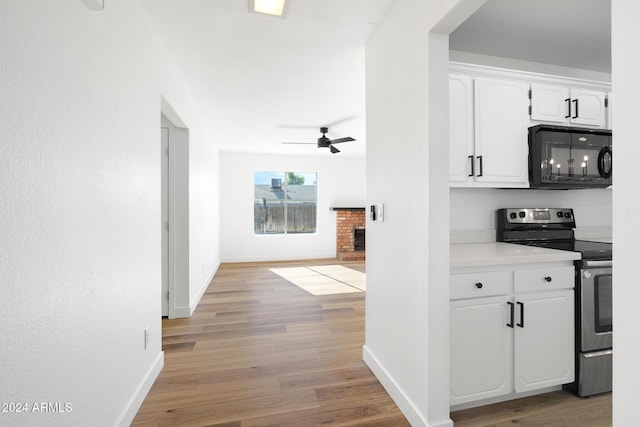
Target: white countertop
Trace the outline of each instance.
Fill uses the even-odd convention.
[[[514,244],[497,242],[481,243],[455,244],[450,245],[450,268],[458,268],[499,265],[512,264],[520,264],[546,262],[575,261],[581,258],[581,254],[576,252],[566,251]]]

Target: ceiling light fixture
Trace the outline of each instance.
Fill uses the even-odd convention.
[[[249,0],[249,11],[273,16],[282,17],[286,16],[287,8],[287,4],[286,0]]]

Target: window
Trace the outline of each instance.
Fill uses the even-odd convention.
[[[317,174],[302,172],[254,172],[254,234],[289,234],[312,233],[316,232],[317,190]]]

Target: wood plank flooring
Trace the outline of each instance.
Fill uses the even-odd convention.
[[[612,425],[611,393],[584,398],[580,398],[563,391],[559,391],[505,402],[450,413],[456,427],[504,427],[518,425],[533,427],[608,427]]]
[[[364,262],[344,262],[330,259],[295,262],[222,264],[192,317],[188,319],[163,320],[163,349],[165,353],[165,366],[134,420],[133,426],[279,427],[334,426],[401,427],[410,425],[362,360],[362,346],[364,342],[364,293],[313,296],[268,270],[274,267],[313,265],[341,265],[364,272]],[[580,399],[563,392],[559,392],[451,413],[457,427],[474,426],[579,426],[598,427],[611,425],[611,395]]]
[[[163,320],[163,349],[165,353],[165,366],[134,420],[132,426],[207,426],[211,427],[306,426],[343,426],[400,427],[410,425],[362,360],[362,347],[364,343],[364,292],[313,296],[269,270],[274,267],[321,265],[342,265],[364,273],[364,261],[344,262],[330,259],[295,262],[222,264],[191,319]]]

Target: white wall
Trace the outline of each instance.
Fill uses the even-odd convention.
[[[321,258],[336,257],[336,213],[329,209],[334,206],[364,207],[366,188],[365,159],[357,157],[343,157],[339,155],[313,156],[295,156],[239,153],[223,152],[221,156],[221,231],[222,260],[228,262],[279,260]],[[318,186],[317,232],[313,234],[287,235],[255,235],[253,228],[253,176],[255,171],[266,171],[317,172]]]
[[[28,426],[127,425],[162,365],[160,297],[160,124],[161,96],[165,96],[191,129],[192,190],[205,199],[192,205],[192,233],[203,240],[216,237],[216,177],[214,149],[184,87],[168,63],[138,1],[108,0],[103,12],[92,12],[80,0],[62,0],[54,2],[0,1],[0,86],[2,90],[0,138],[0,251],[0,297],[2,301],[0,376],[0,402],[70,403],[71,413],[0,414],[0,424]],[[197,262],[196,273],[216,266],[218,253],[216,240],[192,245],[192,255]],[[150,348],[144,349],[143,330],[148,327],[151,333]],[[197,281],[210,274],[210,270],[194,275]]]
[[[448,140],[447,108],[448,89],[448,39],[446,35],[484,1],[398,0],[377,29],[366,48],[367,127],[367,203],[385,203],[385,221],[367,223],[367,282],[365,360],[414,426],[450,426],[448,398],[449,378],[448,328],[449,200],[447,161],[448,146],[440,142]],[[441,34],[428,33],[437,26]]]
[[[635,1],[612,0],[612,55],[613,85],[615,93],[614,122],[616,149],[613,203],[614,274],[613,278],[614,326],[613,426],[619,427],[640,425],[640,412],[637,407],[640,394],[640,365],[637,358],[640,353],[640,331],[638,320],[638,308],[640,304],[640,284],[638,278],[638,255],[640,251],[640,223],[637,216],[640,209],[640,194],[638,190],[638,159],[640,155],[640,146],[638,142],[638,120],[640,116],[640,83],[638,77],[640,73],[640,56],[637,48],[640,43],[640,3]]]
[[[450,226],[452,230],[472,230],[495,229],[496,225],[496,210],[500,208],[539,207],[552,207],[573,208],[577,227],[612,227],[612,191],[608,189],[590,189],[559,191],[545,190],[514,190],[471,188],[450,188]]]

